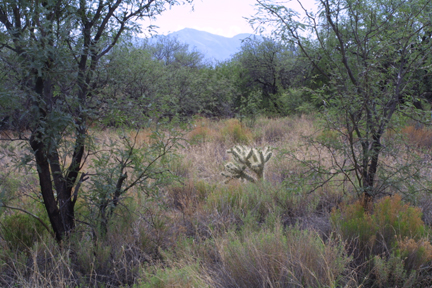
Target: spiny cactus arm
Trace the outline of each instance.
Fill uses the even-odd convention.
[[[273,154],[273,152],[272,152],[270,147],[268,145],[267,148],[266,146],[262,152],[263,158],[264,156],[264,162],[268,162],[272,156]]]
[[[264,178],[265,165],[270,159],[272,155],[271,147],[266,147],[262,149],[250,148],[245,146],[237,145],[226,152],[232,154],[233,158],[233,162],[230,162],[225,165],[226,172],[220,173],[224,176],[228,178],[225,182],[226,183],[233,179],[238,179],[252,182],[256,182],[256,179],[261,180]],[[253,177],[246,172],[246,167],[256,174],[256,178]]]
[[[254,150],[245,146],[238,145],[234,147],[227,151],[227,153],[231,153],[233,155],[234,161],[248,166],[250,165],[249,159],[251,156]]]
[[[254,154],[252,158],[253,162],[249,168],[257,174],[257,178],[259,179],[263,179],[264,177],[265,164],[268,162],[272,155],[272,152],[271,152],[269,147],[267,147],[262,150],[260,149],[254,149]]]
[[[245,172],[246,166],[242,165],[235,165],[234,163],[230,162],[225,165],[226,172],[228,173],[223,172],[220,174],[228,178],[224,183],[228,183],[230,180],[235,179],[246,180],[254,183],[255,179],[247,173]]]

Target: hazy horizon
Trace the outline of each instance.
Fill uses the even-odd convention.
[[[204,0],[193,2],[193,11],[191,4],[175,6],[165,11],[154,20],[141,21],[144,31],[146,26],[151,25],[158,25],[157,34],[165,35],[179,31],[185,28],[189,28],[210,33],[216,35],[232,38],[236,35],[246,33],[255,34],[253,29],[245,18],[251,18],[256,12],[255,8],[256,0]],[[313,9],[316,7],[315,0],[303,0],[302,2],[307,9]],[[285,5],[290,8],[298,11],[300,7],[297,1],[288,1]]]

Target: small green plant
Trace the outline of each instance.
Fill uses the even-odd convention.
[[[114,211],[124,200],[127,193],[131,191],[139,192],[144,194],[150,198],[154,198],[158,197],[158,190],[161,186],[166,185],[176,178],[169,173],[168,165],[176,156],[174,150],[179,144],[180,135],[177,131],[169,134],[161,130],[155,130],[150,136],[150,144],[138,142],[139,131],[133,134],[131,138],[123,135],[115,139],[110,139],[109,143],[102,143],[106,147],[102,152],[95,154],[92,166],[95,172],[90,179],[90,189],[88,196],[90,207],[99,223],[102,234],[106,235],[108,227],[108,223],[115,214]]]
[[[231,142],[235,144],[246,144],[250,142],[252,140],[253,136],[249,128],[244,125],[237,119],[228,119],[225,123],[224,127],[220,128],[220,133],[223,141],[227,141]]]
[[[408,237],[403,238],[405,239],[398,239],[397,244],[396,255],[403,260],[405,269],[408,271],[414,270],[418,270],[425,264],[432,261],[432,246],[428,238],[422,238],[417,241]]]
[[[201,279],[198,264],[185,264],[181,267],[173,267],[164,269],[160,268],[156,270],[155,274],[146,273],[147,278],[147,282],[143,283],[139,283],[132,287],[139,288],[158,288],[181,287],[210,287]]]
[[[408,273],[404,268],[404,264],[403,260],[399,257],[392,255],[387,259],[387,257],[382,257],[376,254],[373,259],[373,267],[372,273],[374,280],[374,284],[380,287],[412,287],[414,283],[415,279],[415,273]]]
[[[35,242],[39,241],[46,233],[46,229],[41,223],[31,216],[27,214],[14,214],[4,218],[0,224],[0,238],[4,239],[10,248],[14,250],[25,250],[31,248]]]
[[[257,181],[262,181],[264,178],[265,164],[269,161],[272,156],[272,152],[269,146],[263,149],[257,148],[250,148],[246,146],[237,145],[226,152],[232,154],[233,158],[233,162],[228,162],[225,166],[226,172],[220,173],[228,179],[224,182],[227,183],[233,179],[239,179],[243,181],[249,181],[253,183]],[[256,178],[250,175],[246,170],[247,168],[256,174]]]
[[[251,232],[243,231],[243,236],[229,232],[225,238],[216,240],[222,264],[224,268],[220,273],[223,283],[218,287],[342,287],[343,274],[351,259],[346,256],[343,246],[332,240],[326,243],[314,232],[305,230],[301,231],[296,227],[283,230],[279,224],[271,229],[263,229],[258,232]]]
[[[385,197],[374,204],[373,211],[370,213],[366,211],[359,201],[353,204],[345,206],[338,210],[333,211],[331,217],[333,225],[339,232],[344,240],[352,243],[356,243],[359,253],[366,257],[372,254],[377,255],[382,253],[389,255],[398,246],[397,242],[398,238],[420,240],[425,234],[425,226],[421,218],[421,212],[419,208],[403,203],[399,194],[392,197]]]
[[[251,92],[249,96],[247,97],[241,96],[240,101],[241,103],[239,109],[239,113],[238,117],[240,118],[240,122],[246,124],[246,126],[251,128],[255,126],[257,118],[257,115],[259,115],[261,102],[261,95],[260,91],[256,90],[252,92]]]

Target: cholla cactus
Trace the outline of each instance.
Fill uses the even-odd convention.
[[[239,179],[243,181],[248,181],[253,182],[260,181],[264,179],[264,171],[265,165],[269,160],[271,158],[272,154],[270,147],[266,147],[263,149],[251,148],[244,146],[239,145],[234,147],[227,151],[227,153],[231,153],[233,157],[233,162],[228,162],[225,166],[226,172],[223,172],[220,174],[228,178],[225,182],[226,183],[233,179]],[[248,168],[256,174],[256,178],[252,177],[249,173],[245,172],[246,168]]]

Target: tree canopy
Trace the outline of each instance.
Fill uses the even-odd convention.
[[[320,0],[318,13],[305,10],[300,14],[280,4],[275,4],[271,1],[258,1],[259,12],[250,22],[256,24],[270,22],[276,26],[272,33],[276,38],[296,46],[304,58],[312,64],[316,73],[320,76],[320,85],[316,95],[324,104],[323,109],[330,129],[340,132],[348,141],[343,157],[336,160],[336,171],[346,175],[366,198],[370,199],[388,185],[387,181],[376,183],[380,165],[380,155],[388,149],[383,143],[383,134],[390,128],[394,115],[403,113],[420,121],[430,121],[419,108],[422,101],[428,98],[430,77],[432,24],[430,14],[432,7],[431,1],[420,0],[416,1],[346,0]]]
[[[88,123],[98,109],[97,102],[92,101],[103,86],[107,83],[107,79],[100,78],[99,67],[106,64],[102,60],[120,40],[123,34],[140,30],[137,20],[155,16],[163,12],[168,6],[192,1],[154,0],[132,1],[119,0],[115,1],[75,1],[49,0],[45,1],[3,1],[0,5],[0,43],[3,71],[3,86],[0,97],[2,125],[7,125],[19,133],[8,138],[27,139],[34,154],[41,191],[51,224],[58,240],[62,239],[66,234],[74,228],[74,209],[80,184],[85,178],[84,174],[80,174],[87,144]],[[62,167],[60,160],[60,148],[66,141],[65,134],[72,138],[73,144],[69,146],[68,153],[72,160],[66,167]]]

